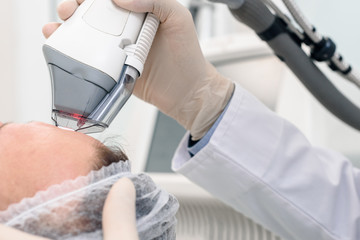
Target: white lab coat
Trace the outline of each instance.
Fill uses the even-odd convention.
[[[237,85],[232,99],[226,112],[208,144],[201,151],[191,158],[187,150],[188,133],[183,139],[174,156],[172,166],[175,171],[182,174],[230,206],[261,224],[270,230],[288,240],[299,239],[304,240],[337,239],[360,239],[360,171],[356,168],[342,155],[334,151],[317,148],[312,146],[298,129],[269,110],[249,93]]]

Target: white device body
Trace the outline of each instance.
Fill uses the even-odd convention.
[[[135,13],[122,9],[114,4],[112,0],[86,0],[78,8],[73,15],[58,28],[45,43],[43,47],[44,55],[49,67],[52,80],[53,102],[53,119],[56,125],[87,133],[102,131],[107,128],[131,95],[135,85],[136,80],[142,73],[147,56],[159,25],[158,19],[152,13]]]
[[[129,53],[126,52],[125,48],[135,44],[140,33],[146,14],[144,13],[136,13],[125,10],[118,7],[110,0],[86,0],[77,10],[72,17],[63,23],[58,30],[55,31],[45,44],[62,53],[78,61],[103,72],[110,76],[114,81],[118,81],[124,64]],[[133,67],[141,74],[143,67],[141,64],[132,63]]]

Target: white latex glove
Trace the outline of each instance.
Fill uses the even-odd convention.
[[[122,178],[112,187],[105,202],[102,219],[104,240],[139,240],[136,227],[136,215],[135,206],[136,194],[134,184],[127,178]],[[0,225],[0,240],[50,240],[48,239],[32,235],[6,226]]]
[[[136,12],[152,12],[158,17],[161,23],[151,49],[142,74],[135,85],[134,94],[138,97],[156,106],[164,113],[175,119],[190,132],[194,140],[198,140],[209,130],[228,102],[234,89],[234,84],[218,74],[214,67],[206,61],[201,51],[198,41],[196,32],[190,12],[175,0],[113,0],[118,6]],[[58,12],[61,19],[65,20],[70,17],[83,0],[68,0],[59,5]],[[43,31],[46,37],[50,36],[60,24],[51,23],[44,26]]]
[[[108,195],[104,205],[102,222],[103,226],[104,240],[139,240],[136,225],[136,193],[135,188],[131,180],[127,178],[122,178],[112,187]]]

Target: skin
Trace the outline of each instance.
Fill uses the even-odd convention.
[[[14,123],[4,124],[0,122],[0,176],[2,180],[0,183],[0,210],[5,210],[10,204],[19,202],[21,199],[34,196],[36,192],[47,189],[50,185],[59,184],[65,180],[74,179],[79,176],[88,174],[97,164],[97,158],[96,147],[101,143],[91,137],[84,134],[60,129],[51,125],[37,122],[33,122],[25,124],[16,124]]]

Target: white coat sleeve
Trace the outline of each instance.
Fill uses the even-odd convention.
[[[184,175],[192,181],[235,209],[251,218],[285,239],[317,240],[324,239],[360,239],[360,171],[356,168],[341,154],[328,150],[313,147],[298,129],[269,110],[249,93],[237,85],[234,94],[226,112],[207,145],[191,159],[187,150],[188,134],[183,139],[175,154],[172,164],[173,170]]]

